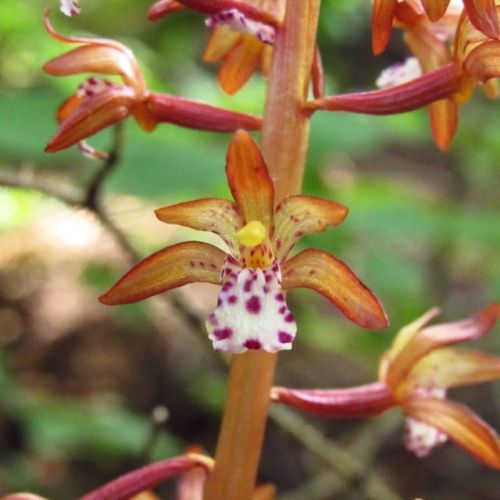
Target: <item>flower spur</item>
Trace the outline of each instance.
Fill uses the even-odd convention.
[[[288,253],[301,237],[341,223],[347,214],[347,208],[335,202],[303,195],[288,196],[274,210],[274,188],[259,149],[247,132],[240,130],[235,135],[228,149],[226,172],[234,201],[211,198],[182,203],[158,209],[155,213],[160,220],[218,234],[227,243],[229,254],[207,243],[187,242],[168,247],[145,259],[130,271],[99,299],[102,303],[112,305],[134,302],[191,282],[207,282],[221,285],[217,308],[207,319],[207,328],[215,349],[236,354],[251,349],[261,349],[271,352],[290,349],[296,333],[296,322],[285,301],[284,290],[301,287],[311,288],[328,298],[350,320],[365,328],[384,328],[387,324],[386,316],[378,300],[358,279],[346,264],[326,252],[309,248],[289,259]]]

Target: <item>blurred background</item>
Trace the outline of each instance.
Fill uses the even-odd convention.
[[[72,499],[137,466],[174,455],[195,442],[213,453],[224,400],[226,364],[214,354],[200,324],[214,305],[216,287],[191,285],[175,293],[134,305],[109,308],[96,300],[131,264],[123,238],[141,257],[175,242],[193,238],[216,242],[211,236],[160,223],[152,214],[155,207],[206,196],[229,196],[223,169],[229,136],[162,125],[150,135],[128,120],[122,160],[104,186],[103,205],[106,221],[77,205],[100,163],[83,158],[75,148],[56,154],[45,154],[42,149],[56,129],[54,114],[59,104],[74,91],[83,78],[53,78],[42,73],[41,65],[69,47],[54,41],[43,31],[42,12],[51,1],[53,25],[64,34],[90,33],[118,39],[133,48],[150,88],[252,113],[261,113],[266,82],[258,75],[235,97],[224,96],[215,80],[216,66],[203,64],[201,57],[208,34],[201,15],[184,11],[154,24],[145,18],[152,0],[82,0],[83,15],[69,20],[58,12],[56,0],[31,0],[27,2],[0,2],[0,493],[30,491],[56,499]],[[350,265],[383,302],[392,324],[386,331],[368,332],[352,326],[318,295],[308,291],[291,293],[288,301],[298,320],[299,334],[293,350],[280,356],[276,384],[300,387],[340,387],[374,381],[378,359],[399,329],[435,304],[443,308],[442,321],[461,319],[500,297],[500,173],[499,108],[477,91],[472,102],[462,108],[458,134],[448,154],[440,152],[432,142],[425,109],[388,118],[326,113],[314,115],[304,191],[334,199],[351,208],[345,224],[300,243],[329,250]],[[360,498],[497,499],[500,477],[449,443],[421,461],[403,450],[401,414],[396,409],[372,421],[330,422],[276,409],[268,428],[259,481],[276,483],[283,500],[356,499]],[[372,88],[380,70],[407,57],[399,32],[393,33],[389,50],[377,59],[370,52],[370,3],[366,0],[324,0],[318,38],[326,68],[328,93]],[[498,383],[452,391],[450,396],[467,404],[500,430],[500,387]],[[499,327],[475,347],[498,354],[500,349]],[[107,130],[90,141],[107,150],[113,134]],[[173,485],[157,490],[161,498],[173,498]],[[354,473],[338,475],[346,459]]]

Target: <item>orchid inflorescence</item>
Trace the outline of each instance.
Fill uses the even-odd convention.
[[[346,318],[362,328],[381,329],[389,324],[381,303],[344,262],[322,250],[306,249],[291,257],[291,251],[302,237],[342,223],[349,210],[340,203],[293,192],[278,200],[271,166],[248,131],[262,129],[262,118],[149,90],[132,50],[111,39],[63,36],[51,26],[48,11],[45,16],[46,31],[57,41],[78,46],[47,63],[43,69],[52,76],[91,74],[57,112],[59,128],[45,149],[50,153],[78,144],[83,153],[98,160],[107,156],[88,145],[85,139],[131,115],[145,131],[153,131],[161,122],[216,132],[234,132],[227,154],[226,174],[233,200],[206,198],[158,208],[155,213],[160,221],[214,233],[222,239],[225,248],[193,240],[168,246],[141,261],[99,298],[103,304],[114,305],[136,302],[190,283],[203,282],[221,286],[215,309],[206,319],[206,328],[215,350],[238,355],[249,351],[271,353],[291,349],[297,333],[297,323],[285,300],[289,290],[300,287],[313,289],[330,301]],[[372,49],[378,55],[387,47],[393,25],[403,31],[405,43],[414,55],[405,62],[385,71],[377,82],[381,89],[329,96],[324,93],[321,57],[317,46],[309,66],[302,69],[312,84],[312,100],[305,88],[303,101],[292,103],[301,119],[308,119],[318,110],[376,114],[393,114],[429,106],[433,137],[440,148],[448,148],[456,130],[458,107],[468,100],[475,86],[482,86],[489,97],[497,97],[496,77],[500,76],[499,7],[495,1],[403,0],[374,0],[372,14]],[[405,446],[421,458],[449,438],[486,465],[500,469],[500,441],[494,430],[468,408],[445,398],[448,388],[500,379],[500,357],[449,347],[488,334],[500,314],[500,304],[493,304],[465,321],[426,326],[439,313],[436,308],[402,329],[380,362],[377,382],[346,389],[292,389],[277,386],[271,390],[271,400],[335,420],[372,417],[398,406],[406,416]],[[149,19],[157,20],[188,8],[205,15],[211,32],[203,58],[209,62],[222,60],[217,78],[227,94],[237,93],[257,69],[268,76],[279,37],[285,35],[287,0],[159,0],[150,7]],[[173,475],[181,475],[177,497],[182,500],[202,498],[206,480],[214,475],[214,461],[197,448],[177,457],[140,468],[83,497],[88,500],[128,497],[152,488]],[[77,1],[61,0],[60,10],[71,17],[81,11]],[[273,498],[273,488],[263,487],[254,498]],[[102,79],[100,75],[118,76],[122,81]]]

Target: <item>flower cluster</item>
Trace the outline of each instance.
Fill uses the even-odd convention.
[[[166,94],[153,92],[148,89],[133,53],[128,47],[114,40],[98,38],[64,36],[53,29],[46,11],[45,24],[48,33],[57,41],[80,45],[45,64],[43,70],[54,76],[65,76],[84,73],[91,73],[101,75],[115,75],[122,79],[121,83],[91,76],[78,87],[76,94],[68,98],[56,113],[60,128],[46,146],[46,152],[54,152],[78,144],[83,153],[93,158],[99,159],[107,156],[86,144],[85,139],[93,135],[104,128],[117,123],[129,116],[133,116],[140,127],[147,131],[153,131],[159,123],[171,123],[185,127],[222,132],[230,132],[242,127],[251,130],[260,128],[261,121],[259,117],[227,110],[196,101]]]

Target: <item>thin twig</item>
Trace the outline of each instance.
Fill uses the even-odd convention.
[[[352,452],[337,445],[323,435],[318,429],[307,422],[295,412],[283,406],[272,406],[270,413],[272,420],[301,443],[306,448],[325,461],[344,481],[336,481],[338,489],[336,493],[344,489],[351,482],[363,479],[366,472],[367,464],[376,451],[379,441],[377,441],[387,434],[380,429],[372,436],[370,447],[365,442],[363,447],[357,443],[351,448],[363,448],[364,461],[356,458]],[[374,500],[400,500],[400,496],[395,493],[378,477],[370,477],[369,487],[365,488],[365,497]]]

